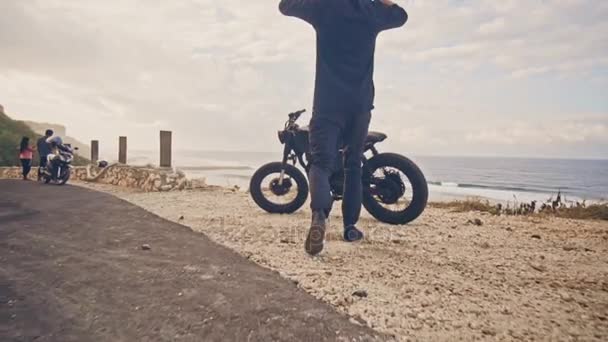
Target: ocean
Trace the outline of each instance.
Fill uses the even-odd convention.
[[[453,157],[418,156],[411,158],[423,171],[429,183],[430,201],[438,201],[471,197],[480,197],[502,202],[528,202],[534,200],[543,202],[555,197],[559,191],[567,201],[608,201],[608,160],[540,159],[521,158]],[[250,177],[257,168],[266,163],[281,160],[282,152],[192,151],[174,151],[174,164],[192,178],[206,178],[209,184],[225,186],[237,185],[246,190]],[[149,151],[130,151],[129,163],[139,165],[157,163],[157,152]]]

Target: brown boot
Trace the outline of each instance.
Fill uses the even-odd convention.
[[[326,227],[326,219],[325,214],[321,211],[314,211],[312,215],[312,221],[311,225],[305,244],[305,249],[307,253],[313,256],[317,255],[323,250],[324,244],[325,235]]]

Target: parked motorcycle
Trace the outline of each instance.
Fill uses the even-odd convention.
[[[47,155],[47,166],[43,171],[41,179],[47,184],[51,182],[58,185],[63,185],[67,183],[70,178],[72,166],[71,164],[74,158],[74,152],[70,145],[60,145],[54,153]]]
[[[425,177],[416,164],[404,156],[393,153],[379,153],[375,145],[387,139],[387,135],[377,132],[369,132],[365,145],[365,154],[371,154],[369,159],[364,154],[362,162],[363,205],[370,214],[380,221],[396,225],[409,223],[419,217],[426,207],[428,198],[428,186]],[[308,173],[310,166],[309,130],[306,126],[302,127],[295,123],[306,110],[302,110],[290,114],[283,130],[278,132],[279,141],[284,145],[282,162],[273,162],[260,167],[254,174],[250,182],[250,193],[256,204],[267,212],[280,214],[293,213],[304,205],[308,197],[309,188],[307,179],[297,166],[298,165]],[[342,166],[330,177],[331,193],[334,200],[343,199],[344,170]],[[340,161],[335,161],[341,165],[342,151],[340,151]]]

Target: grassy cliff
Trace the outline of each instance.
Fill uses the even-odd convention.
[[[18,148],[22,137],[26,136],[30,138],[30,144],[35,145],[36,141],[40,136],[31,129],[23,122],[12,119],[1,110],[0,111],[0,166],[16,166],[21,165],[18,156]],[[86,165],[89,161],[83,157],[75,156],[74,165]],[[38,164],[39,156],[35,152],[34,161],[34,165]]]
[[[10,166],[21,165],[18,156],[18,148],[22,137],[25,136],[30,137],[31,141],[34,143],[38,136],[24,123],[12,119],[0,111],[0,166]]]

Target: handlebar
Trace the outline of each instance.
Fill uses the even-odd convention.
[[[304,113],[307,111],[304,109],[289,114],[289,116],[290,120],[295,121]]]
[[[288,114],[289,118],[285,124],[285,129],[287,129],[291,127],[297,127],[296,122],[301,115],[307,111],[304,109]]]

